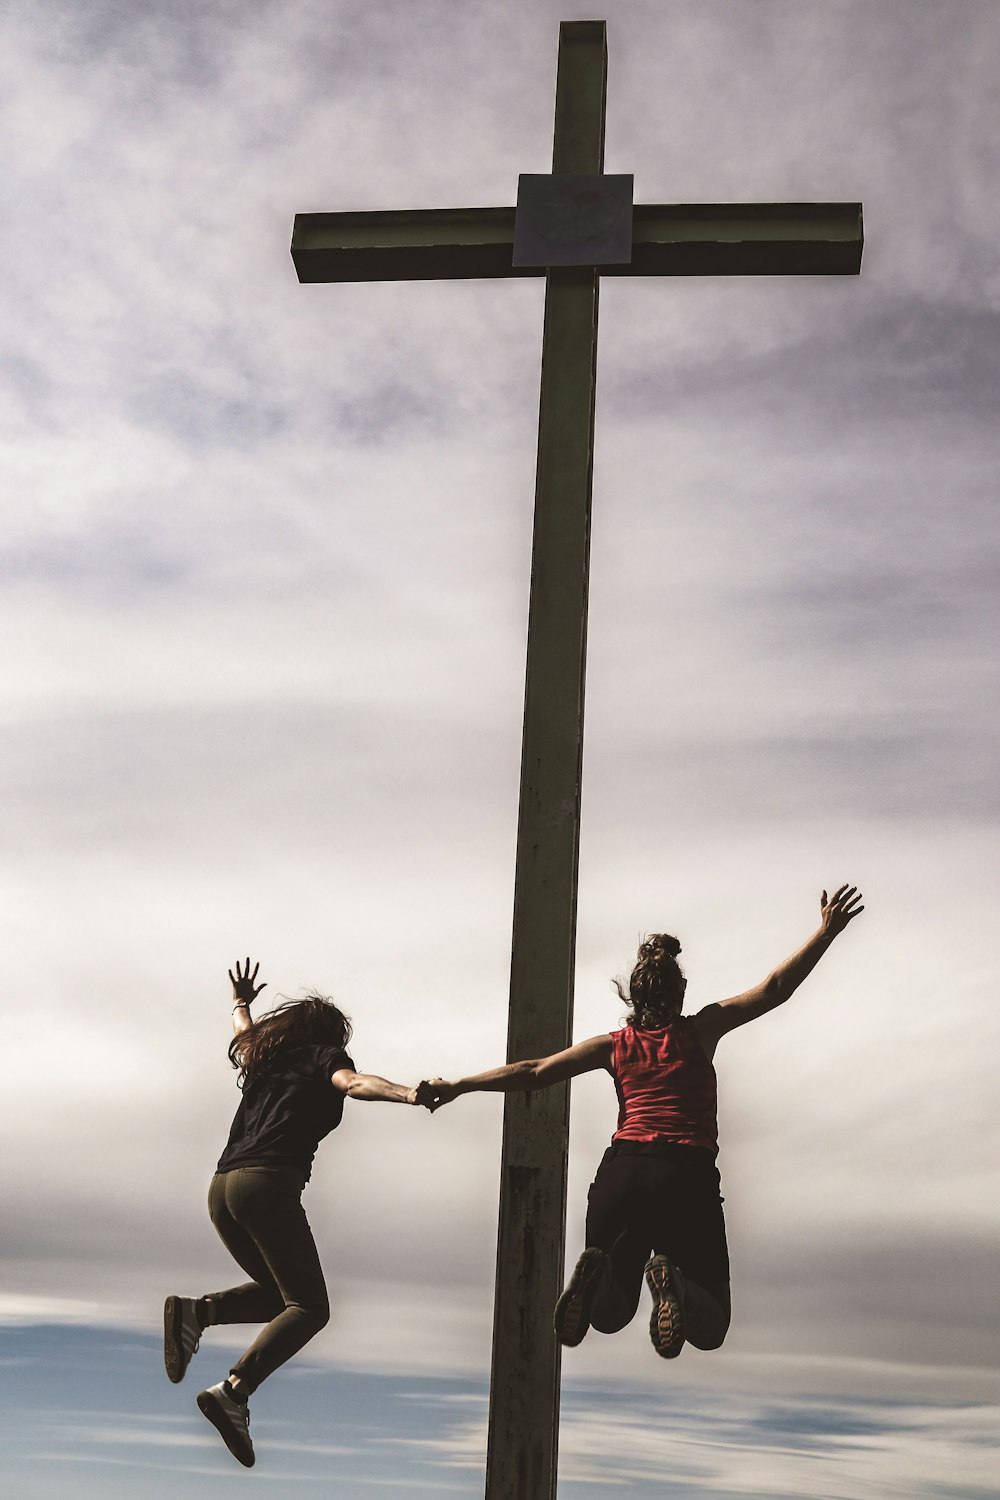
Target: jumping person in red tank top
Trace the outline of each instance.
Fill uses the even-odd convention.
[[[417,1101],[433,1110],[467,1092],[524,1090],[546,1087],[601,1067],[613,1076],[619,1100],[618,1126],[589,1191],[585,1248],[554,1311],[555,1335],[569,1347],[579,1344],[591,1326],[603,1333],[617,1332],[635,1316],[644,1274],[653,1299],[649,1336],[658,1355],[675,1358],[686,1341],[704,1350],[721,1346],[730,1322],[729,1263],[716,1159],[718,1147],[714,1053],[722,1036],[784,1003],[808,975],[836,937],[863,908],[857,888],[846,885],[821,898],[821,924],[809,939],[756,987],[685,1017],[681,1013],[687,981],[677,962],[680,942],[666,934],[650,935],[641,946],[627,989],[614,981],[630,1012],[623,1030],[598,1035],[547,1058],[516,1062],[456,1081],[426,1080],[418,1086]]]

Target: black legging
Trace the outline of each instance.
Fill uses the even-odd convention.
[[[683,1276],[687,1341],[704,1350],[721,1346],[730,1322],[729,1262],[718,1174],[711,1152],[698,1148],[646,1142],[614,1142],[604,1155],[589,1193],[585,1243],[609,1253],[611,1272],[595,1303],[590,1321],[599,1332],[615,1333],[634,1317],[641,1293],[644,1267],[651,1254],[664,1253]]]
[[[231,1370],[251,1394],[266,1377],[298,1351],[329,1321],[330,1310],[324,1278],[312,1233],[301,1202],[305,1174],[293,1168],[246,1167],[215,1174],[209,1188],[209,1211],[214,1227],[233,1258],[253,1278],[251,1282],[209,1295],[214,1311],[213,1321],[222,1324],[263,1323],[267,1325]]]

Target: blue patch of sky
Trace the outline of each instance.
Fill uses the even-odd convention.
[[[105,1500],[133,1500],[139,1485],[146,1500],[175,1500],[178,1483],[191,1487],[194,1473],[199,1500],[228,1495],[233,1481],[247,1477],[197,1410],[194,1398],[201,1384],[222,1378],[233,1353],[216,1339],[179,1387],[167,1383],[157,1337],[83,1327],[36,1326],[4,1329],[0,1373],[5,1391],[0,1433],[10,1494],[20,1500],[58,1500],[98,1485],[92,1474],[100,1467],[99,1489]],[[443,1437],[456,1405],[485,1410],[486,1384],[466,1380],[418,1379],[311,1369],[302,1361],[286,1370],[256,1397],[252,1411],[253,1436],[259,1452],[256,1474],[314,1494],[320,1483],[336,1493],[411,1491],[471,1498],[480,1494],[479,1474],[452,1470],[425,1447],[426,1438]]]
[[[930,1481],[916,1491],[920,1496],[986,1500],[991,1491],[978,1482],[991,1429],[988,1408],[924,1399],[918,1405],[890,1398],[753,1395],[713,1386],[684,1384],[682,1372],[657,1369],[646,1387],[604,1389],[592,1383],[565,1382],[563,1397],[563,1456],[559,1500],[592,1500],[603,1483],[611,1492],[644,1500],[702,1500],[714,1492],[713,1449],[731,1462],[735,1452],[775,1454],[773,1500],[803,1496],[802,1480],[781,1471],[796,1453],[829,1460],[853,1450],[861,1462],[917,1430],[932,1443],[937,1420],[957,1462],[953,1482]],[[199,1385],[220,1378],[238,1345],[215,1329],[182,1385],[170,1386],[163,1371],[159,1337],[98,1327],[37,1325],[8,1327],[2,1333],[0,1431],[8,1493],[20,1500],[65,1500],[98,1481],[104,1500],[132,1500],[139,1485],[146,1500],[173,1500],[179,1483],[196,1489],[202,1500],[229,1495],[231,1485],[247,1479],[194,1406]],[[281,1484],[283,1492],[373,1493],[412,1492],[479,1500],[482,1493],[487,1391],[485,1379],[391,1375],[313,1368],[305,1355],[275,1376],[253,1401],[252,1427],[259,1458],[254,1478]],[[759,1486],[743,1490],[729,1477],[727,1496],[760,1496]]]

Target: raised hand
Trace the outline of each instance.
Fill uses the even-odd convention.
[[[825,889],[821,895],[821,918],[823,930],[834,936],[843,931],[850,921],[864,910],[861,893],[854,886],[842,885],[829,898]]]
[[[441,1106],[450,1102],[457,1096],[456,1086],[440,1078],[434,1078],[429,1080],[421,1080],[415,1092],[415,1103],[424,1106],[432,1113]]]
[[[239,961],[236,962],[236,972],[235,977],[231,968],[228,972],[232,984],[234,1001],[240,1005],[249,1006],[267,985],[263,983],[255,987],[255,983],[259,968],[259,962],[255,964],[251,974],[250,969],[250,961],[248,956],[245,962],[245,967],[242,974]]]

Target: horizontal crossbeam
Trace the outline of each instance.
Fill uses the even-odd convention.
[[[863,243],[862,209],[859,203],[787,204],[635,205],[631,263],[600,266],[600,274],[617,276],[692,275],[852,275],[860,272]],[[515,209],[511,207],[297,214],[290,248],[300,283],[499,278],[545,274],[545,268],[512,266]]]

